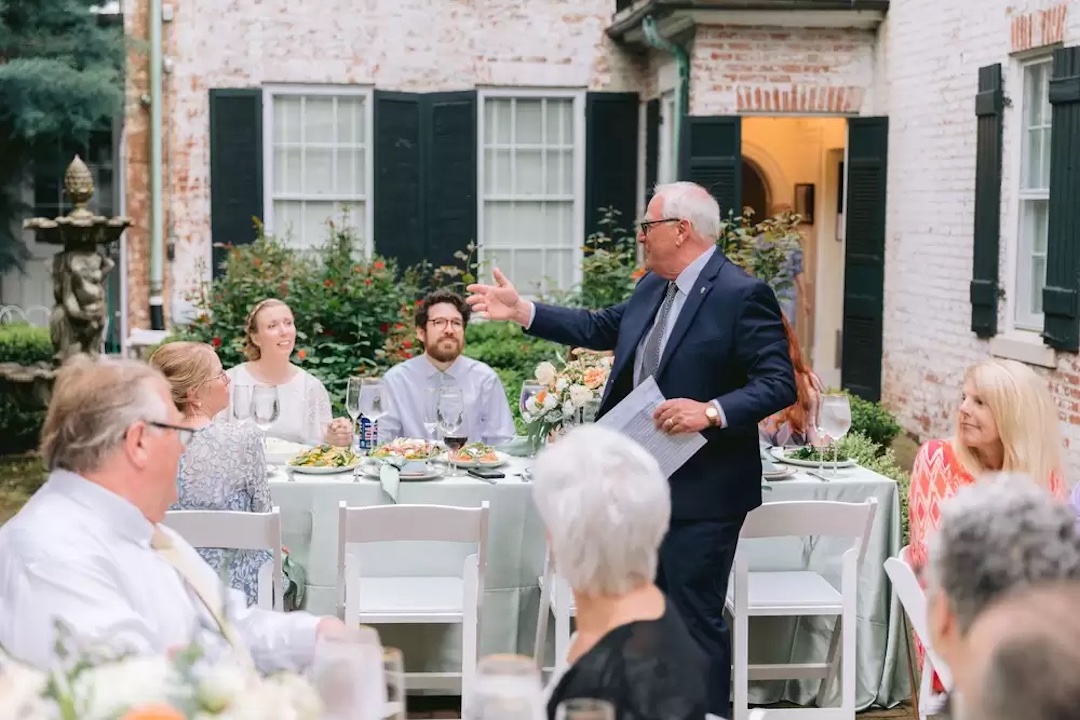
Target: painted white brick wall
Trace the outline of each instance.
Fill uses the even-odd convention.
[[[885,56],[890,134],[888,187],[883,400],[899,414],[906,428],[923,439],[951,434],[966,367],[991,355],[989,342],[978,340],[970,330],[969,284],[972,267],[976,124],[974,105],[978,67],[1001,62],[1005,75],[1005,95],[1013,100],[1005,116],[1001,278],[1011,298],[1014,282],[1010,248],[1017,242],[1016,204],[1019,154],[1018,114],[1021,103],[1021,86],[1012,49],[1041,44],[1040,36],[1064,16],[1064,44],[1080,42],[1080,2],[977,0],[950,3],[937,0],[905,0],[892,3],[888,23],[888,45]],[[1080,413],[1077,386],[1080,364],[1074,355],[1057,353],[1054,369],[1039,369],[1047,377],[1058,402],[1067,444],[1080,441]],[[1070,478],[1080,471],[1080,453],[1071,450],[1066,457]],[[1010,329],[1011,307],[1008,300],[1002,304],[1000,328]],[[1017,23],[1026,28],[1027,41],[1016,42]],[[1028,13],[1036,13],[1033,21],[1022,20]]]

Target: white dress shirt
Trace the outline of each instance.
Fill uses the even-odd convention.
[[[297,368],[298,372],[286,383],[278,385],[279,416],[270,426],[267,432],[268,436],[306,445],[318,445],[323,443],[327,428],[332,420],[332,405],[328,392],[320,380],[302,368]],[[226,371],[232,385],[256,385],[261,383],[251,374],[248,363],[244,363]],[[217,420],[223,422],[233,422],[230,394],[230,405],[217,416]]]
[[[494,444],[514,438],[515,427],[504,387],[496,372],[486,364],[465,356],[459,356],[445,372],[441,371],[424,354],[395,365],[383,377],[383,391],[386,397],[386,413],[379,421],[379,442],[385,442],[399,437],[426,438],[424,423],[424,402],[426,389],[447,386],[461,387],[465,405],[465,432],[470,441]]]
[[[214,620],[173,567],[149,545],[154,527],[130,502],[74,473],[56,470],[16,516],[0,528],[0,644],[16,658],[41,669],[55,665],[55,620],[63,621],[84,642],[147,654],[162,654],[196,641],[210,660],[229,649]],[[313,656],[319,618],[304,612],[282,613],[247,607],[244,595],[225,586],[191,546],[170,529],[163,527],[181,553],[189,557],[186,564],[207,575],[205,585],[225,591],[225,614],[244,641],[260,671],[302,670]]]

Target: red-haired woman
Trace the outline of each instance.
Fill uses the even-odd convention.
[[[817,408],[823,389],[821,381],[805,362],[799,342],[787,317],[783,315],[783,323],[788,341],[790,358],[794,366],[798,400],[795,404],[759,422],[759,436],[762,442],[774,446],[800,446],[816,444],[818,440],[816,425]]]

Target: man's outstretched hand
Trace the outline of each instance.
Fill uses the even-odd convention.
[[[470,293],[466,300],[474,312],[481,317],[493,320],[513,321],[523,326],[528,326],[531,315],[531,304],[523,300],[511,282],[497,268],[493,270],[494,285],[475,283],[468,285],[466,289]]]

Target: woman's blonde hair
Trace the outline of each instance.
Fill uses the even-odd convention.
[[[150,356],[149,363],[164,375],[170,386],[171,398],[177,409],[186,415],[191,412],[191,393],[213,378],[216,371],[214,360],[216,356],[214,349],[208,344],[185,341],[174,341],[161,346]]]
[[[250,311],[245,321],[244,327],[243,351],[246,358],[250,361],[257,361],[261,356],[261,349],[254,343],[253,336],[257,331],[257,316],[263,309],[271,307],[289,307],[286,303],[275,298],[267,298],[255,304]]]
[[[993,417],[1003,448],[1003,464],[1000,471],[1027,474],[1043,487],[1049,489],[1054,475],[1060,472],[1062,438],[1060,434],[1057,409],[1046,382],[1028,366],[1013,360],[989,359],[970,366],[965,375],[965,382],[971,382]],[[965,470],[976,478],[993,469],[985,467],[975,452],[961,443],[956,434],[951,440],[951,444]]]

